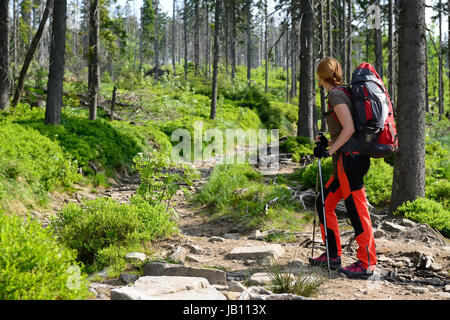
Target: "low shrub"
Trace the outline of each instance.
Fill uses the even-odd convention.
[[[399,215],[409,219],[415,221],[428,224],[429,226],[438,230],[446,237],[450,238],[450,211],[442,206],[441,204],[433,200],[424,198],[418,198],[413,201],[408,201],[396,209],[393,215]]]
[[[0,214],[0,300],[23,300],[34,299],[39,300],[62,299],[83,299],[89,297],[88,286],[84,276],[79,270],[80,266],[75,260],[76,255],[74,251],[65,248],[58,244],[52,233],[48,229],[44,229],[39,222],[30,218],[26,221],[15,215]]]
[[[281,143],[280,144],[280,151],[283,152],[291,153],[293,161],[298,162],[304,157],[308,155],[312,155],[313,153],[314,146],[308,138],[302,137],[293,137],[291,136]]]
[[[68,204],[58,213],[52,221],[52,226],[61,243],[70,248],[77,250],[79,260],[89,266],[95,265],[99,251],[113,245],[127,246],[142,242],[147,242],[157,238],[169,236],[177,231],[176,223],[170,219],[170,215],[166,213],[164,205],[160,204],[152,206],[148,203],[137,198],[132,198],[131,204],[120,204],[112,198],[98,198],[94,200],[84,202],[81,207],[75,204]]]

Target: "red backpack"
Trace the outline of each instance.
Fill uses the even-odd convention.
[[[393,154],[398,151],[398,143],[397,134],[392,104],[390,98],[382,80],[372,65],[368,63],[363,63],[355,69],[352,75],[351,84],[347,89],[340,88],[351,97],[354,111],[353,117],[355,128],[355,138],[359,142],[361,154],[374,158],[383,158]]]

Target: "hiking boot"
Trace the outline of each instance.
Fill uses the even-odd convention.
[[[343,268],[339,268],[338,270],[346,275],[347,277],[352,278],[363,279],[367,279],[371,276],[373,275],[373,271],[367,271],[363,264],[360,260],[359,260],[347,267]]]
[[[326,267],[328,266],[327,261],[327,253],[325,252],[316,258],[309,258],[309,264],[313,266]],[[334,270],[340,268],[341,266],[341,259],[338,255],[337,257],[330,257],[330,269]]]

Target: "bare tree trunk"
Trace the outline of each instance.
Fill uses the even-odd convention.
[[[343,75],[344,79],[346,75],[346,52],[347,48],[346,43],[346,27],[348,22],[347,21],[345,9],[346,5],[346,0],[339,0],[340,4],[341,23],[340,32],[340,49],[341,63],[343,70]],[[347,81],[347,79],[344,80]]]
[[[184,7],[183,18],[184,38],[184,76],[187,81],[187,76],[188,70],[187,72],[188,47],[187,28],[187,9],[188,11],[187,4],[187,0],[184,0]]]
[[[114,119],[115,110],[116,100],[116,96],[117,88],[118,87],[114,86],[112,94],[111,102],[110,115],[110,121],[113,121]]]
[[[216,115],[217,103],[217,78],[218,74],[219,52],[219,34],[220,26],[221,4],[222,0],[215,0],[215,15],[214,20],[215,18],[214,27],[214,45],[213,50],[214,54],[213,59],[213,70],[212,89],[211,110],[210,119],[215,119]]]
[[[159,34],[158,27],[159,29],[158,20],[158,14],[159,10],[158,9],[159,5],[159,1],[155,0],[154,5],[155,21],[154,26],[155,30],[154,53],[155,51],[155,79],[158,80],[159,76],[159,67],[160,63],[159,58]]]
[[[349,0],[347,2],[348,11],[347,36],[347,48],[346,53],[347,51],[346,60],[346,78],[348,83],[350,83],[351,79],[352,69],[352,2],[353,1]]]
[[[288,26],[286,32],[285,37],[286,41],[285,50],[285,57],[286,65],[285,63],[286,73],[286,103],[289,103],[290,99],[289,88],[290,84],[289,67],[289,39],[290,41],[289,34],[289,29]]]
[[[399,76],[398,99],[396,120],[399,143],[399,152],[395,155],[392,191],[389,212],[393,213],[396,208],[406,201],[411,201],[425,196],[425,68],[426,64],[425,51],[425,0],[414,1],[400,0],[399,23]]]
[[[426,59],[425,70],[426,90],[425,88],[426,102],[426,107],[425,109],[428,114],[430,112],[429,103],[429,92],[428,94],[429,89],[428,72],[428,48],[427,39],[425,36],[425,55]]]
[[[199,0],[194,0],[194,51],[194,69],[196,74],[198,74],[199,70]]]
[[[52,29],[49,70],[47,89],[48,87],[46,109],[44,122],[47,124],[57,125],[61,125],[61,113],[63,98],[64,63],[65,53],[66,32],[67,0],[58,0],[54,2],[53,8]]]
[[[332,29],[331,6],[331,1],[329,0],[327,0],[327,23],[328,27],[327,30],[328,34],[327,39],[327,54],[328,56],[332,56],[333,54]]]
[[[235,14],[236,16],[235,7],[235,0],[230,0],[231,4],[231,39],[230,43],[231,49],[230,47],[231,53],[231,76],[233,80],[235,79],[236,69],[236,19]]]
[[[324,56],[325,47],[325,43],[324,20],[324,11],[323,13],[324,0],[320,0],[319,3],[319,26],[320,46],[319,57],[321,60]],[[326,106],[325,91],[323,86],[321,86],[320,89],[321,114],[321,129],[319,129],[323,132],[327,132],[327,127],[325,118]]]
[[[389,0],[388,3],[388,49],[389,53],[388,62],[388,71],[389,81],[388,86],[389,96],[390,96],[392,101],[393,101],[394,95],[394,88],[395,78],[393,62],[393,57],[394,53],[393,46],[393,21],[394,17],[393,4],[393,0]]]
[[[88,84],[88,92],[90,107],[89,120],[96,120],[97,115],[98,97],[100,86],[99,54],[99,23],[100,13],[99,0],[91,0],[90,3],[89,35],[89,46],[88,63],[89,67]]]
[[[53,0],[47,0],[46,7],[43,13],[39,27],[31,42],[30,46],[27,52],[20,74],[14,96],[11,105],[14,110],[20,99],[23,90],[25,79],[26,74],[35,52],[42,35],[45,25],[49,15],[50,15],[51,9],[53,5]]]
[[[209,11],[208,2],[206,1],[204,2],[205,8],[205,39],[206,43],[205,48],[205,79],[209,78],[208,77],[208,70],[210,62],[210,37],[209,33],[210,29],[209,20]]]
[[[444,111],[444,101],[443,80],[443,64],[442,43],[442,1],[440,0],[439,3],[439,58],[438,81],[439,99],[439,120],[442,120],[442,116]]]
[[[176,62],[175,58],[176,46],[176,0],[173,0],[173,9],[172,28],[172,57],[173,71],[174,76],[176,72]]]
[[[375,28],[374,30],[375,40],[375,69],[382,79],[383,77],[383,65],[382,48],[382,44],[381,25],[379,28]],[[377,6],[380,6],[380,0],[377,0],[376,3]]]
[[[247,45],[247,85],[250,86],[251,80],[251,66],[252,62],[251,57],[251,8],[252,0],[246,0],[246,5],[247,25],[246,27]]]
[[[314,21],[314,0],[301,0],[300,12],[302,12],[300,38],[300,86],[299,105],[298,128],[297,136],[301,136],[306,137],[313,141],[313,96],[314,76],[313,71],[314,63],[313,59],[314,39],[313,35]]]
[[[139,71],[141,72],[143,65],[143,32],[144,34],[143,25],[143,7],[141,7],[141,13],[140,26],[139,45]]]
[[[0,110],[3,110],[9,108],[9,92],[10,88],[9,75],[9,0],[1,0],[0,3]]]
[[[268,92],[268,7],[267,0],[264,0],[264,50],[265,70],[265,92]]]

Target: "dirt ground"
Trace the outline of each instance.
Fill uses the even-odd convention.
[[[450,243],[448,239],[444,239],[426,226],[414,227],[417,233],[404,236],[398,232],[382,228],[384,217],[377,216],[377,221],[372,221],[382,234],[375,239],[378,262],[374,276],[366,280],[349,279],[336,271],[332,271],[330,279],[325,269],[321,275],[327,279],[320,287],[320,293],[313,299],[326,300],[411,300],[435,300],[450,299]],[[226,234],[236,233],[236,227],[227,219],[211,220],[207,208],[197,207],[190,203],[182,192],[178,192],[173,202],[178,216],[177,222],[181,231],[180,235],[171,239],[155,243],[154,247],[161,257],[166,257],[180,246],[193,245],[201,248],[201,253],[192,255],[183,263],[189,266],[217,268],[226,271],[228,276],[244,283],[252,273],[261,272],[261,267],[257,262],[228,259],[225,255],[236,247],[265,245],[264,241],[248,239],[254,231],[239,232],[238,239],[227,238]],[[52,210],[46,214],[36,213],[46,223],[48,213],[56,212],[63,204],[70,202],[79,202],[83,198],[92,199],[101,196],[112,197],[122,202],[127,202],[138,186],[140,180],[136,177],[124,177],[121,182],[107,189],[99,189],[93,192],[87,188],[80,188],[72,199],[56,198]],[[303,231],[295,233],[295,242],[279,243],[286,251],[275,263],[282,265],[308,265],[308,259],[311,255],[312,224],[308,224]],[[347,219],[339,219],[342,240],[344,246],[342,261],[344,266],[356,261],[357,243],[350,241],[353,235],[352,229]],[[189,192],[197,192],[207,180],[213,165],[207,164],[198,168],[202,173],[202,177]],[[316,227],[315,257],[321,254],[325,248],[320,238],[320,233]],[[288,173],[295,170],[295,166],[281,167],[281,172]],[[221,237],[216,241],[211,241],[212,237]]]

